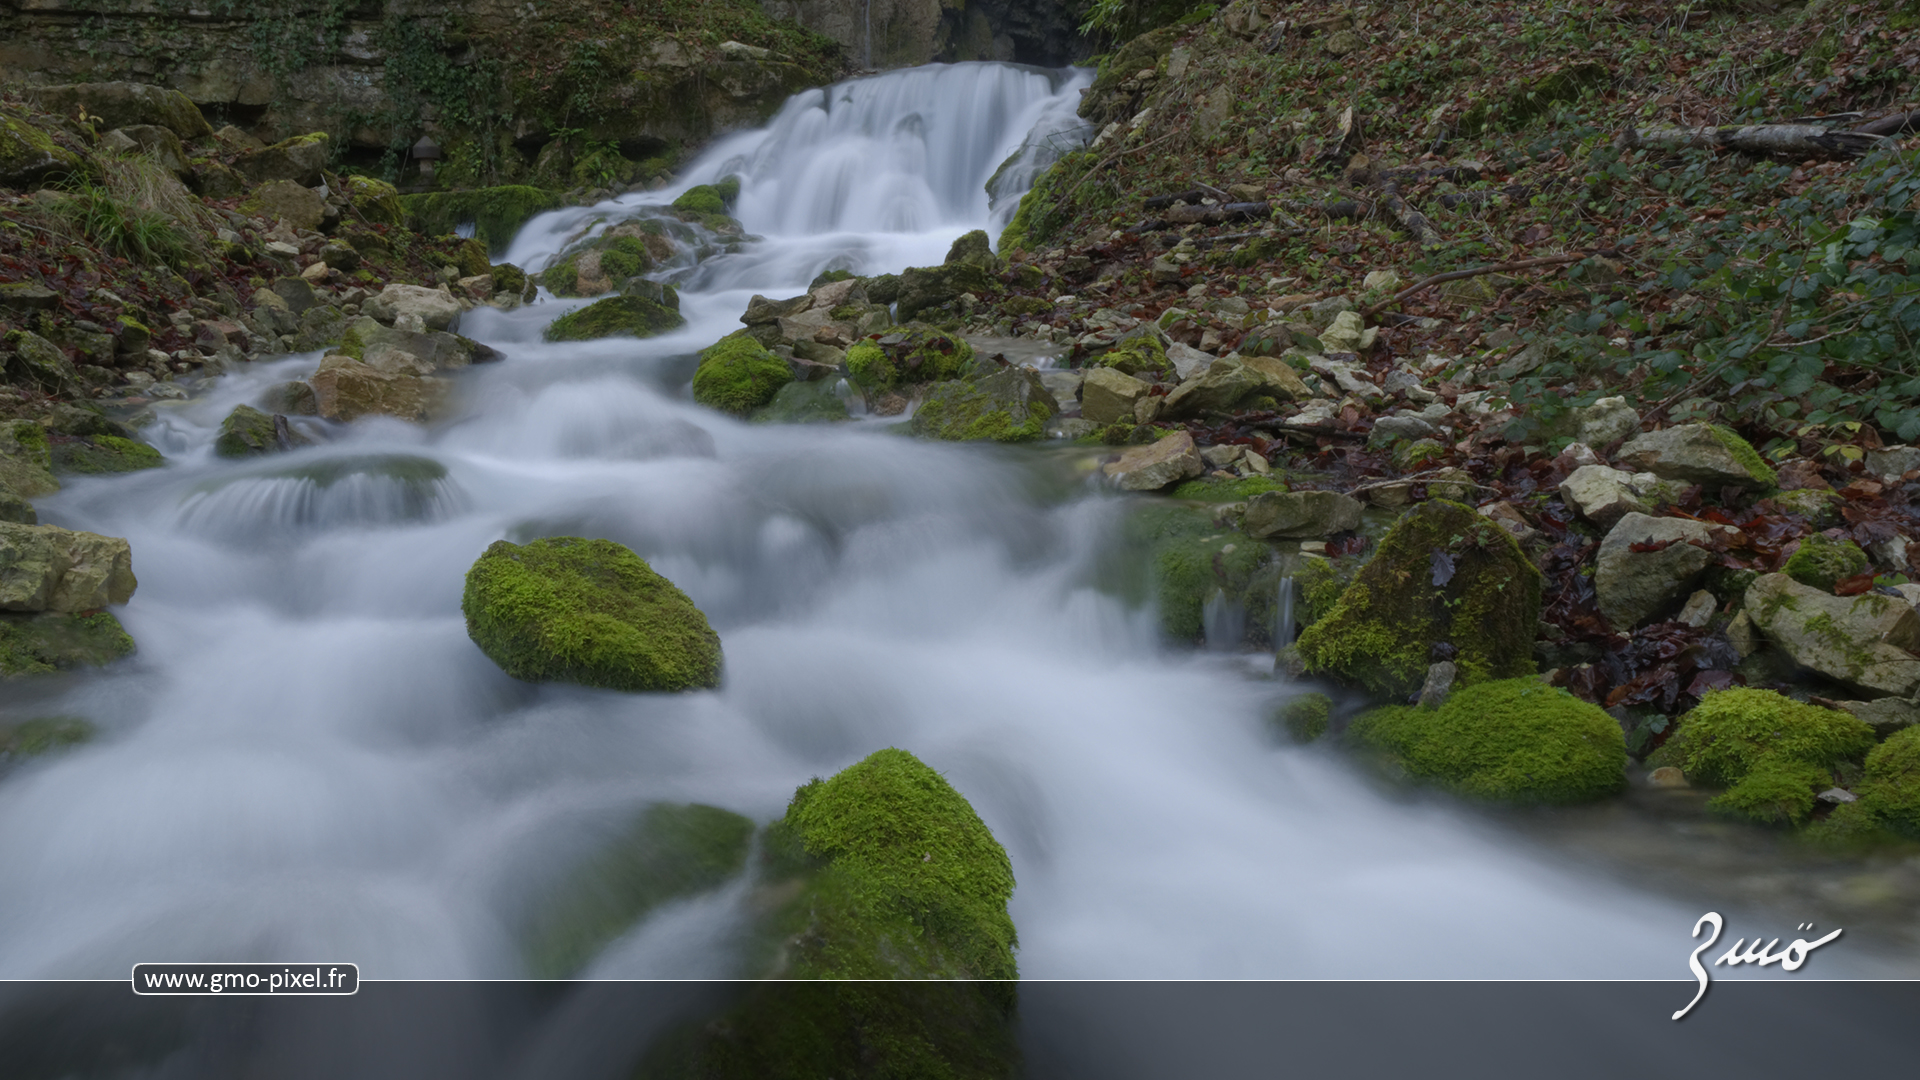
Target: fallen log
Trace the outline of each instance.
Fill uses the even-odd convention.
[[[1673,150],[1697,147],[1725,149],[1756,156],[1780,157],[1797,160],[1804,159],[1844,160],[1860,157],[1884,140],[1882,136],[1855,131],[1836,131],[1816,125],[1774,124],[1733,127],[1670,127],[1628,130],[1624,140],[1628,146]]]
[[[1422,248],[1433,248],[1441,245],[1442,239],[1425,215],[1414,209],[1402,198],[1397,181],[1388,178],[1379,186],[1382,193],[1381,204],[1405,230],[1411,235]]]
[[[1273,207],[1267,202],[1227,203],[1213,206],[1199,205],[1173,206],[1166,211],[1165,218],[1173,224],[1218,224],[1230,222],[1265,220],[1271,217]]]
[[[1851,130],[1858,133],[1883,137],[1920,131],[1920,110],[1895,114],[1860,125]]]
[[[1145,199],[1143,204],[1145,209],[1150,211],[1163,210],[1180,203],[1199,205],[1208,195],[1200,190],[1194,189],[1174,194],[1150,197]]]

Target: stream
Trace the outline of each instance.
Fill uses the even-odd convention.
[[[792,296],[831,267],[869,274],[936,263],[962,232],[1001,225],[1049,150],[1079,137],[1073,111],[1089,75],[980,63],[897,71],[798,95],[767,128],[720,139],[668,189],[544,215],[526,226],[503,259],[534,270],[580,232],[731,173],[744,177],[736,215],[758,240],[671,270],[688,325],[658,338],[545,345],[542,326],[584,300],[467,313],[458,329],[505,355],[462,376],[455,418],[428,428],[375,419],[336,429],[326,445],[240,462],[212,454],[220,418],[270,385],[312,372],[318,353],[255,365],[162,412],[148,432],[171,461],[165,470],[77,480],[39,505],[43,522],[130,539],[141,585],[121,616],[140,653],[105,673],[44,679],[12,697],[5,716],[84,715],[101,729],[90,745],[15,769],[0,785],[0,979],[125,978],[132,962],[352,960],[367,979],[517,978],[525,973],[516,929],[531,898],[653,800],[704,802],[773,821],[797,785],[891,745],[908,749],[952,780],[1008,849],[1021,974],[1028,979],[1685,978],[1692,922],[1718,899],[1707,884],[1655,892],[1584,858],[1581,845],[1506,828],[1498,817],[1435,798],[1386,792],[1331,752],[1277,741],[1265,717],[1290,691],[1252,657],[1166,650],[1150,615],[1096,589],[1092,568],[1127,502],[1093,482],[1088,451],[922,443],[871,420],[820,426],[753,426],[691,404],[687,386],[698,351],[734,329],[750,295]],[[459,607],[464,573],[491,541],[547,535],[607,537],[632,548],[692,597],[724,640],[726,680],[718,692],[653,696],[520,683],[502,674],[468,639]],[[741,884],[664,908],[604,950],[587,974],[616,980],[728,976],[747,890]],[[1817,975],[1915,974],[1911,953],[1879,953],[1829,947]],[[983,186],[1023,146],[991,205]]]

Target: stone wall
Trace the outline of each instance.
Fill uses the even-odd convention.
[[[871,69],[889,69],[940,61],[997,60],[1057,67],[1086,59],[1092,48],[1076,33],[1091,0],[761,0],[768,15],[793,22],[838,41],[854,64]]]

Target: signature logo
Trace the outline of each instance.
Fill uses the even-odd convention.
[[[1838,938],[1844,931],[1837,929],[1813,941],[1797,938],[1778,954],[1771,952],[1780,939],[1776,938],[1762,947],[1757,936],[1749,946],[1745,938],[1740,939],[1715,961],[1712,965],[1733,967],[1745,963],[1764,967],[1779,962],[1784,971],[1796,971],[1803,965],[1812,951]],[[1724,924],[1721,914],[1708,911],[1696,923],[1690,936],[1698,938],[1703,928],[1711,925],[1712,933],[1708,939],[1693,950],[1689,957],[1688,967],[1698,981],[1699,987],[1693,999],[1684,1007],[1673,1014],[1671,1019],[1680,1020],[1704,997],[1709,985],[1709,973],[1700,963],[1700,955],[1714,945],[1721,935]],[[1815,924],[1805,923],[1796,928],[1804,932],[1813,930]]]

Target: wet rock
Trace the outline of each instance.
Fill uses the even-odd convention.
[[[1635,474],[1599,465],[1584,465],[1571,472],[1558,487],[1563,500],[1583,517],[1604,528],[1610,528],[1627,514],[1648,515],[1652,509],[1637,495]],[[1651,481],[1653,474],[1643,474]]]
[[[32,505],[26,499],[14,494],[3,485],[0,485],[0,522],[34,525],[38,523],[37,513]]]
[[[821,379],[812,381],[796,381],[781,387],[768,404],[753,412],[750,418],[753,423],[798,424],[840,422],[851,418],[845,403],[835,391],[833,381]]]
[[[417,316],[427,328],[435,330],[451,330],[463,309],[459,302],[445,288],[435,289],[403,284],[389,284],[378,295],[366,301],[362,307],[363,314],[385,324],[392,325],[403,315]]]
[[[1687,541],[1710,539],[1712,529],[1704,523],[1680,518],[1654,518],[1633,511],[1622,516],[1602,541],[1596,559],[1594,580],[1600,611],[1616,629],[1626,631],[1677,606],[1680,598],[1693,590],[1712,559],[1710,552]],[[1634,544],[1665,543],[1661,550],[1633,552]]]
[[[747,308],[740,321],[749,326],[778,323],[780,319],[796,315],[809,309],[815,303],[812,296],[804,295],[783,300],[772,300],[756,294],[750,300]]]
[[[15,678],[107,664],[135,652],[134,642],[111,613],[102,611],[87,615],[46,612],[24,614],[0,613],[0,678]]]
[[[1044,438],[1049,423],[1060,413],[1060,407],[1034,370],[1026,368],[1007,368],[981,379],[945,381],[932,386],[911,421],[911,431],[922,436],[957,441],[993,440],[999,442],[1020,442]]]
[[[140,442],[120,436],[102,433],[76,437],[60,437],[52,440],[53,465],[56,473],[103,474],[129,472],[162,466],[166,463],[157,449]]]
[[[1135,447],[1124,452],[1119,459],[1103,465],[1103,473],[1122,490],[1137,491],[1157,491],[1183,480],[1203,475],[1205,468],[1190,434],[1183,430],[1163,437],[1150,445]]]
[[[790,365],[743,332],[737,332],[703,351],[692,384],[693,398],[699,404],[738,416],[743,416],[772,402],[779,391],[793,381],[794,376]]]
[[[1777,476],[1745,440],[1724,427],[1706,424],[1690,424],[1639,435],[1622,446],[1615,458],[1638,470],[1651,472],[1660,478],[1684,483],[1762,489],[1773,486]]]
[[[424,374],[461,368],[497,355],[491,350],[469,339],[444,331],[414,331],[388,327],[367,316],[358,316],[346,322],[339,338],[340,352],[392,374]],[[395,354],[413,359],[397,360]]]
[[[846,362],[850,380],[872,403],[877,395],[905,391],[932,383],[960,378],[968,372],[974,362],[975,352],[965,339],[921,325],[903,327],[874,339],[862,339],[848,349]]]
[[[516,545],[503,540],[493,543],[468,572],[461,604],[470,638],[508,675],[529,682],[563,681],[598,688],[631,691],[679,691],[717,687],[721,676],[721,643],[704,616],[682,592],[631,551],[609,540],[557,537]]]
[[[451,388],[444,380],[436,378],[388,374],[343,354],[332,354],[325,357],[310,382],[314,395],[316,411],[321,418],[346,422],[370,415],[383,415],[424,424],[446,404]]]
[[[1682,770],[1673,766],[1662,766],[1651,770],[1647,778],[1649,786],[1666,789],[1685,789],[1691,787]]]
[[[1322,539],[1337,533],[1359,529],[1363,507],[1359,501],[1340,493],[1323,491],[1301,491],[1297,492],[1262,492],[1248,501],[1243,527],[1248,534],[1258,539]]]
[[[559,317],[549,324],[544,333],[545,340],[552,342],[591,340],[614,336],[650,337],[684,326],[686,321],[677,310],[678,300],[675,294],[672,306],[637,296],[618,296],[598,301],[586,307]]]
[[[136,587],[127,540],[43,525],[0,523],[0,611],[79,613],[128,602]]]
[[[1775,692],[1749,688],[1734,688],[1705,695],[1697,706],[1678,720],[1667,741],[1648,757],[1649,765],[1681,767],[1691,781],[1727,789],[1708,803],[1708,807],[1767,824],[1798,824],[1813,811],[1816,793],[1832,785],[1834,769],[1844,768],[1874,746],[1872,731],[1848,713],[1799,702]]]
[[[282,449],[276,430],[274,417],[250,406],[239,405],[222,421],[214,446],[217,455],[229,458],[239,458],[276,452]]]
[[[1851,687],[1870,697],[1912,697],[1920,688],[1920,663],[1916,663],[1912,652],[1920,649],[1920,618],[1913,606],[1899,599],[1872,593],[1843,598],[1802,584],[1783,573],[1763,575],[1747,589],[1745,607],[1766,637],[1797,663]]]
[[[1149,392],[1149,384],[1112,368],[1096,367],[1088,370],[1081,385],[1081,414],[1084,419],[1102,425],[1132,419],[1135,403]]]
[[[1436,709],[1445,704],[1451,694],[1457,673],[1456,665],[1448,661],[1441,661],[1430,666],[1418,696],[1417,705],[1422,708]]]

